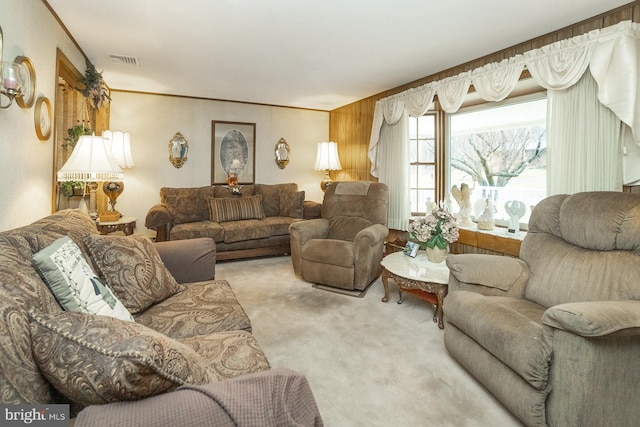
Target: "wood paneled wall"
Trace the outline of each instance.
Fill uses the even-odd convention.
[[[376,100],[431,82],[436,81],[478,68],[488,63],[498,62],[502,60],[551,43],[576,36],[593,30],[607,27],[626,20],[640,21],[640,1],[635,1],[629,4],[557,31],[511,47],[389,90],[337,109],[330,112],[330,140],[338,143],[339,154],[342,167],[342,171],[330,172],[333,180],[376,180],[370,173],[370,162],[367,155]]]

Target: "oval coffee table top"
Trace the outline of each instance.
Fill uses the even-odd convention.
[[[414,258],[410,257],[400,251],[388,255],[381,260],[381,265],[390,272],[396,275],[409,279],[427,282],[436,283],[448,284],[449,278],[449,270],[445,262],[439,263],[435,263],[428,261],[425,251],[419,251],[418,255]]]

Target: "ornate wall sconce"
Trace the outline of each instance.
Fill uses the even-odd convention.
[[[188,145],[187,141],[181,133],[177,132],[169,142],[168,147],[169,155],[169,159],[172,165],[176,168],[181,168],[187,160],[188,149]]]
[[[17,57],[14,62],[3,61],[2,49],[3,45],[3,34],[0,26],[0,94],[8,98],[9,102],[5,105],[1,105],[1,95],[0,98],[0,109],[5,109],[12,105],[14,98],[20,106],[24,108],[30,108],[33,104],[35,100],[35,87],[36,83],[35,74],[35,70],[29,58],[21,56]]]
[[[287,142],[284,138],[280,138],[280,140],[276,143],[274,153],[275,151],[275,161],[277,165],[280,169],[284,169],[289,162],[290,147]]]

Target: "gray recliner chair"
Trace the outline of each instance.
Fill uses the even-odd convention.
[[[387,223],[388,205],[388,189],[385,184],[365,181],[334,182],[325,192],[322,208],[322,218],[292,223],[289,228],[291,239],[291,255],[295,274],[302,277],[306,281],[347,290],[363,290],[381,274],[380,262],[383,256],[384,241],[388,233]]]
[[[569,195],[554,195],[537,204],[529,221],[529,230],[522,243],[519,258],[491,255],[465,254],[448,256],[446,261],[450,271],[449,292],[444,302],[445,327],[444,342],[448,352],[514,414],[529,426],[636,426],[640,417],[640,405],[633,403],[640,393],[640,195],[619,192],[586,192]]]

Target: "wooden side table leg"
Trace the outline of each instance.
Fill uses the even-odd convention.
[[[437,299],[436,312],[433,319],[434,322],[437,322],[439,329],[444,329],[443,316],[443,302],[444,298],[446,295],[446,291],[438,290],[437,295],[436,293]]]
[[[385,303],[389,301],[389,294],[388,283],[389,273],[384,267],[382,270],[381,277],[384,289],[385,294],[381,301]]]

